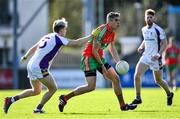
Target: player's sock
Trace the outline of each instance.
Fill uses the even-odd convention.
[[[173,94],[170,92],[166,95],[169,97]]]
[[[68,93],[70,94],[64,95],[64,100],[67,101],[72,97],[76,96],[75,95],[75,93],[73,92]]]
[[[141,99],[140,93],[136,93],[136,99],[139,100]]]
[[[36,109],[37,109],[41,110],[43,107],[43,105],[41,104],[39,104]]]
[[[11,98],[11,101],[12,103],[20,99],[19,96],[15,96]]]
[[[120,103],[120,108],[124,108],[126,105],[124,102],[122,103]]]
[[[69,99],[67,95],[64,95],[64,100],[67,101]]]

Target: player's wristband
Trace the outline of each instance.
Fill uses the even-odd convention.
[[[105,64],[100,64],[100,68],[101,67]]]
[[[160,60],[161,56],[158,52],[157,55],[159,58]]]
[[[25,56],[23,56],[23,59],[26,60],[28,58]]]

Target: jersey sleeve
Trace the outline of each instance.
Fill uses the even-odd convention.
[[[107,30],[106,27],[103,27],[101,30],[99,27],[95,29],[92,31],[92,36],[94,36],[96,38],[97,42],[101,42],[102,39]]]
[[[159,28],[160,34],[160,36],[159,36],[161,40],[165,40],[166,39],[166,35],[164,30],[161,28],[160,30]]]
[[[69,43],[69,39],[65,38],[66,37],[62,37],[60,38],[63,44],[63,45],[67,45]]]
[[[162,39],[166,39],[166,34],[163,29],[162,31],[161,29],[160,36],[161,41]]]

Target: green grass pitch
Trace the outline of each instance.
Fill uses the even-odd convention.
[[[180,119],[180,90],[175,91],[174,101],[172,106],[166,106],[166,97],[165,93],[162,89],[158,88],[142,88],[142,99],[143,103],[134,110],[126,111],[121,111],[119,108],[118,102],[114,94],[112,89],[97,89],[94,91],[71,99],[65,108],[63,113],[60,113],[58,109],[58,95],[66,93],[71,90],[63,90],[59,89],[51,99],[44,107],[43,110],[47,113],[41,114],[33,114],[32,111],[36,106],[39,102],[41,98],[44,93],[44,91],[38,96],[28,98],[20,100],[11,105],[10,109],[8,114],[4,114],[3,110],[4,96],[12,96],[22,91],[20,90],[0,90],[0,119]],[[126,102],[131,102],[134,98],[135,93],[134,89],[130,88],[123,88],[124,97]]]

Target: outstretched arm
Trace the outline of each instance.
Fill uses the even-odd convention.
[[[89,36],[84,37],[74,40],[70,40],[68,44],[70,46],[79,46],[87,42],[91,37],[91,35],[87,35]]]
[[[36,44],[29,49],[24,56],[21,57],[20,63],[22,63],[26,60],[27,60],[28,57],[33,55],[37,48],[38,44],[37,42]]]

